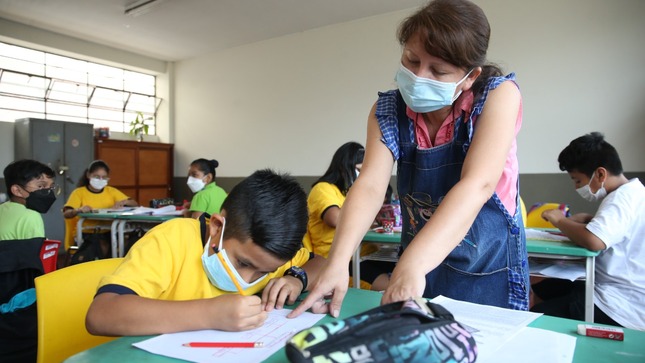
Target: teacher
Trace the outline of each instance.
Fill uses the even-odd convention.
[[[347,265],[380,208],[395,162],[397,166],[397,185],[402,207],[402,253],[381,302],[389,303],[420,295],[431,298],[441,295],[465,301],[527,311],[529,280],[524,230],[519,205],[518,163],[516,153],[516,137],[522,122],[521,96],[513,73],[504,76],[500,69],[485,59],[491,30],[486,16],[478,6],[468,0],[434,0],[405,20],[398,29],[398,39],[403,48],[400,67],[395,77],[399,89],[380,93],[368,119],[366,152],[361,173],[348,194],[339,221],[326,267],[310,285],[310,295],[289,315],[294,318],[325,296],[331,294],[328,310],[336,318],[347,290]]]

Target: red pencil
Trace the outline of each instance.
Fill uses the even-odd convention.
[[[186,347],[211,348],[259,348],[263,346],[263,342],[190,342],[182,345]]]

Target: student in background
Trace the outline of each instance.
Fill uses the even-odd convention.
[[[306,235],[303,244],[311,251],[326,258],[329,253],[345,198],[348,192],[360,173],[365,151],[361,144],[354,142],[348,142],[337,149],[326,172],[314,183],[308,197],[309,221]],[[394,263],[379,261],[362,261],[361,266],[361,284],[363,288],[381,291],[385,290],[388,280],[388,274],[394,267]],[[376,251],[376,247],[365,243],[362,247],[361,256]]]
[[[126,207],[137,207],[138,203],[117,189],[108,185],[110,173],[110,168],[103,160],[95,160],[90,164],[79,182],[79,187],[74,190],[63,208],[63,215],[66,220],[66,228],[65,245],[66,249],[75,244],[73,239],[76,235],[76,226],[78,219],[77,215],[80,213],[88,213],[93,210],[114,208],[115,209]],[[95,227],[102,232],[110,229],[109,222],[91,221],[84,222],[84,227]],[[101,247],[104,256],[108,256],[108,248],[110,244],[110,238],[109,233],[103,232],[100,239]]]
[[[0,361],[8,363],[36,362],[37,345],[37,317],[35,291],[33,287],[24,290],[25,284],[33,286],[32,278],[41,274],[32,270],[30,275],[24,272],[7,271],[7,266],[22,265],[30,258],[16,258],[24,253],[24,241],[12,244],[6,241],[15,240],[28,240],[45,237],[44,223],[41,214],[47,212],[56,199],[56,188],[54,182],[55,173],[49,166],[34,160],[25,159],[12,162],[3,171],[9,200],[0,205],[0,244],[4,243],[2,259],[3,271],[0,282]]]
[[[632,329],[645,330],[645,186],[636,178],[629,180],[624,176],[622,164],[616,149],[605,140],[602,134],[595,132],[576,138],[560,153],[558,160],[560,169],[568,173],[581,197],[591,202],[601,201],[595,215],[577,214],[567,218],[557,209],[545,210],[541,217],[550,222],[575,243],[592,251],[602,251],[596,259],[595,269],[594,322],[622,326]],[[533,285],[533,292],[541,301],[530,310],[555,316],[584,320],[584,282],[553,279],[548,279]]]
[[[368,118],[366,152],[361,175],[348,193],[332,245],[327,266],[312,286],[310,294],[290,316],[296,316],[326,294],[333,293],[330,310],[336,317],[347,289],[345,267],[380,208],[395,161],[397,166],[397,182],[402,212],[402,253],[381,302],[401,301],[416,296],[433,297],[442,295],[456,299],[527,311],[529,286],[525,238],[519,203],[516,137],[522,122],[521,96],[513,73],[504,76],[500,69],[486,60],[490,31],[489,23],[480,7],[467,0],[434,0],[404,21],[399,28],[398,39],[403,48],[400,67],[395,77],[399,89],[381,93]]]
[[[217,160],[209,160],[201,158],[192,162],[189,169],[187,184],[193,193],[196,193],[191,202],[185,206],[186,216],[194,218],[198,218],[204,213],[211,215],[220,212],[220,209],[227,195],[225,191],[215,183],[216,175],[216,169],[219,164]]]
[[[45,237],[44,223],[41,215],[47,212],[56,199],[54,180],[55,175],[53,170],[48,166],[35,160],[24,159],[10,163],[4,170],[4,177],[9,198],[7,202],[0,204],[0,240],[28,239],[38,237]]]
[[[134,245],[115,272],[103,278],[87,315],[86,323],[89,333],[103,335],[143,335],[205,329],[236,331],[252,329],[263,325],[269,310],[282,308],[285,302],[293,304],[300,293],[307,289],[307,279],[316,276],[321,257],[316,257],[300,245],[306,230],[307,218],[306,193],[293,178],[277,174],[269,170],[259,170],[235,186],[223,204],[221,212],[208,217],[205,213],[200,219],[177,218],[156,226]]]

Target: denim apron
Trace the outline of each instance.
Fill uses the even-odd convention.
[[[513,217],[508,212],[495,192],[484,205],[463,239],[437,268],[426,275],[426,286],[423,297],[431,298],[442,295],[459,300],[521,310],[528,310],[528,270],[525,234],[520,210],[519,193],[516,202],[516,210]],[[464,123],[465,114],[460,115],[454,122],[454,136],[452,142],[428,149],[421,149],[417,147],[412,125],[405,112],[405,103],[396,90],[400,156],[397,162],[397,184],[400,197],[403,223],[402,238],[402,248],[406,248],[414,237],[431,217],[447,193],[460,179],[463,163],[473,136],[473,120],[481,113],[488,91],[476,103],[468,122]],[[505,80],[499,79],[498,84]]]

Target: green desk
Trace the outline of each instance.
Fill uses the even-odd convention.
[[[610,362],[633,363],[645,361],[645,332],[625,329],[625,340],[621,342],[577,335],[576,330],[580,321],[545,316],[541,316],[528,326],[563,333],[577,338],[573,362],[578,363],[606,363]],[[179,360],[155,355],[133,347],[132,344],[150,338],[151,336],[137,337],[123,337],[79,353],[65,360],[66,363],[157,362],[182,362]],[[345,318],[376,306],[380,303],[381,294],[373,291],[353,289],[349,289],[341,311],[341,318]],[[283,348],[264,362],[276,363],[288,361]],[[334,319],[327,315],[318,323],[324,323]]]
[[[529,257],[544,258],[554,260],[585,260],[585,321],[593,322],[594,302],[595,258],[601,252],[595,251],[591,251],[587,249],[576,245],[572,242],[562,242],[527,239],[526,244]],[[380,233],[370,230],[365,235],[362,242],[400,244],[401,233],[391,233],[393,234]],[[366,257],[360,257],[360,245],[355,252],[353,257],[352,264],[353,284],[355,288],[360,288],[360,261]]]
[[[174,218],[181,217],[177,215],[168,215],[126,214],[129,212],[117,212],[115,213],[78,213],[79,219],[77,223],[77,243],[79,247],[82,243],[82,225],[85,220],[95,220],[112,221],[110,229],[111,233],[111,237],[112,257],[124,257],[125,238],[124,235],[126,227],[128,223],[146,223],[159,224]]]

